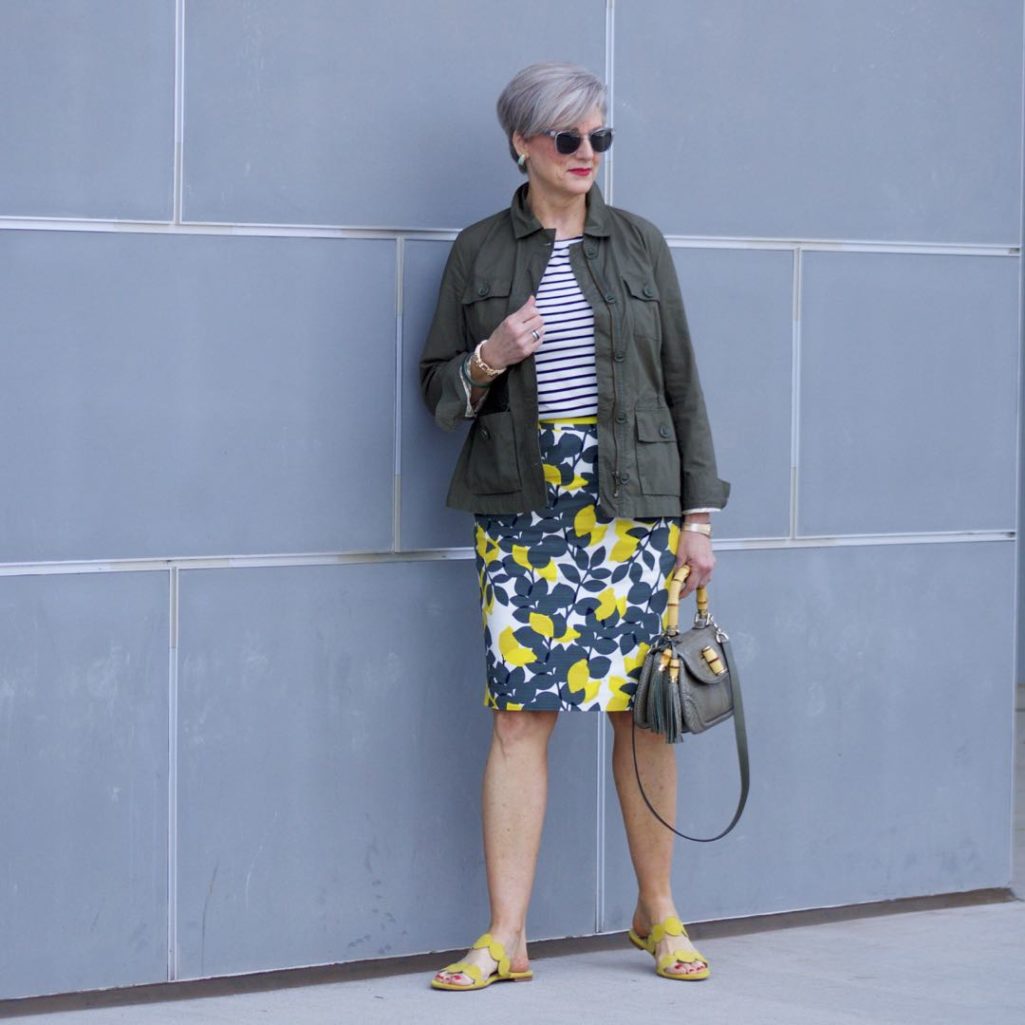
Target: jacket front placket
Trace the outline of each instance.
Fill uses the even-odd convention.
[[[630,417],[627,412],[625,371],[626,363],[625,340],[628,335],[622,320],[624,308],[609,281],[616,276],[607,273],[607,263],[610,255],[607,239],[585,236],[583,244],[571,250],[571,266],[595,316],[595,358],[598,393],[598,467],[599,501],[610,511],[615,509],[621,483],[626,484],[630,481],[629,471],[624,469],[625,455],[630,451],[628,434]]]
[[[531,493],[540,492],[542,506],[546,495],[537,425],[539,416],[536,365],[534,357],[530,356],[514,367],[509,382],[509,403],[521,428],[518,434],[521,468],[529,468],[523,476]],[[507,315],[521,308],[531,295],[535,295],[550,258],[555,234],[554,230],[539,228],[517,240],[514,271]]]

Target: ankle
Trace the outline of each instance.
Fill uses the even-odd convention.
[[[634,914],[635,919],[639,919],[650,926],[663,921],[670,916],[678,916],[675,904],[671,895],[653,895],[649,897],[639,897]]]
[[[495,920],[489,926],[488,931],[493,938],[507,947],[514,947],[525,946],[525,925],[509,924],[500,920]]]

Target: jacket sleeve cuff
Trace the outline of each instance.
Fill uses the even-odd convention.
[[[703,475],[700,480],[696,480],[685,473],[683,482],[684,504],[686,509],[690,511],[719,511],[726,506],[730,492],[730,484],[713,476]]]
[[[441,387],[434,413],[435,420],[441,428],[451,431],[466,419],[469,402],[461,377],[460,364],[466,354],[458,354],[437,370],[437,380]]]
[[[471,388],[466,379],[464,374],[460,372],[460,379],[465,395],[465,410],[463,415],[465,419],[473,419],[477,414],[483,402],[486,395],[482,395],[475,404],[472,402],[471,393]]]

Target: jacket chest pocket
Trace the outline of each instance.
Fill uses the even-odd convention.
[[[624,274],[629,309],[634,337],[651,339],[657,342],[661,336],[660,297],[655,281],[647,276],[632,274]]]
[[[511,287],[511,278],[491,278],[476,276],[469,281],[463,294],[462,301],[465,318],[472,338],[475,343],[483,340],[490,336],[509,313],[509,299]]]

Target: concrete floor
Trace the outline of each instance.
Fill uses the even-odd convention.
[[[167,1001],[167,989],[137,993],[132,1004],[103,994],[0,1003],[0,1015],[40,1025],[237,1025],[253,1023],[395,1025],[406,1023],[563,1025],[577,1019],[592,1025],[620,1025],[631,1020],[670,1021],[685,1018],[704,1025],[920,1025],[1023,1025],[1025,1021],[1025,709],[1017,712],[1015,887],[1022,899],[973,903],[886,914],[853,911],[837,920],[830,911],[777,919],[778,928],[733,923],[691,930],[714,971],[708,982],[681,984],[656,978],[650,958],[630,947],[622,936],[585,940],[583,952],[572,953],[571,941],[540,945],[534,953],[535,980],[528,984],[504,983],[477,994],[447,994],[428,989],[429,974],[443,962],[438,957],[410,959],[408,974],[384,975],[387,965],[356,969],[347,980],[296,985],[295,979],[273,983],[245,979],[181,985]]]

